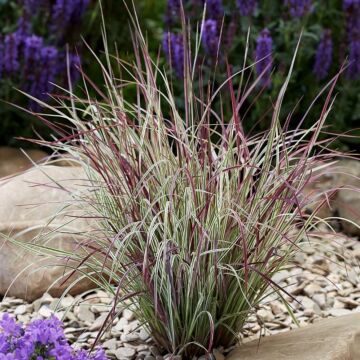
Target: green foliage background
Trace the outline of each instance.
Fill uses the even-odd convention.
[[[295,68],[283,108],[284,114],[291,112],[300,99],[301,100],[294,113],[292,125],[296,128],[296,123],[314,98],[330,78],[318,83],[312,71],[316,48],[324,28],[331,28],[334,39],[334,61],[331,71],[332,76],[336,74],[346,57],[343,47],[346,39],[344,13],[342,9],[342,0],[314,0],[314,11],[302,20],[292,20],[284,11],[283,1],[264,1],[251,20],[239,16],[234,0],[224,0],[226,11],[225,24],[235,17],[237,24],[237,31],[228,56],[234,70],[240,69],[243,59],[247,30],[251,26],[250,56],[248,62],[252,61],[257,36],[264,27],[269,28],[274,39],[275,51],[274,60],[273,86],[259,98],[243,120],[244,127],[248,130],[257,122],[256,131],[267,129],[270,119],[264,115],[271,107],[283,82],[301,32],[303,30],[302,41]],[[328,131],[339,133],[347,132],[353,136],[339,140],[335,145],[344,148],[359,149],[360,137],[360,80],[352,80],[342,76],[336,89],[338,93],[334,109],[328,121]],[[129,26],[129,17],[122,0],[102,0],[109,45],[116,43],[116,48],[122,59],[132,60],[133,48]],[[100,86],[102,82],[99,69],[90,52],[86,50],[80,36],[84,37],[86,41],[98,54],[102,54],[101,21],[98,0],[94,0],[80,31],[76,32],[77,37],[74,42],[82,54],[84,71]],[[34,137],[34,128],[46,137],[48,130],[41,126],[40,121],[3,102],[0,107],[0,145],[20,145],[15,136]],[[147,36],[152,54],[157,56],[164,29],[164,16],[167,0],[136,0],[135,3],[141,24]],[[20,12],[19,1],[9,0],[0,0],[0,25],[4,34],[13,30]],[[5,80],[0,80],[0,95],[2,99],[21,105],[24,98],[8,87]],[[215,80],[220,83],[226,76],[226,68],[219,66]],[[176,81],[176,88],[179,98],[184,93],[180,81]],[[194,25],[201,19],[201,11],[190,19]],[[314,119],[309,118],[305,125],[310,126]],[[209,66],[208,77],[210,78],[212,70]],[[37,32],[41,33],[43,29],[39,28]],[[115,54],[115,45],[111,50]],[[21,146],[28,146],[22,141]]]
[[[35,131],[45,137],[49,136],[49,130],[37,119],[12,105],[26,106],[27,100],[24,95],[18,93],[5,78],[0,78],[0,145],[30,147],[30,143],[16,139],[17,137],[34,138]],[[94,60],[92,54],[85,47],[82,37],[95,52],[101,55],[103,51],[103,43],[101,33],[101,13],[99,4],[97,0],[93,0],[81,28],[74,32],[72,36],[72,47],[77,49],[81,53],[84,72],[93,80],[101,85],[103,81],[98,66]],[[131,60],[133,50],[133,45],[131,39],[128,14],[122,0],[103,0],[102,4],[107,31],[108,40],[109,44],[115,44],[120,54],[123,59]],[[136,1],[136,6],[142,26],[147,29],[147,34],[152,41],[151,48],[156,51],[162,35],[161,23],[165,5],[164,1],[154,0]],[[20,0],[0,0],[0,20],[1,36],[16,30],[17,21],[21,13],[22,6]],[[42,28],[41,22],[36,29],[37,36],[46,34],[46,29]],[[115,46],[111,46],[114,54]]]

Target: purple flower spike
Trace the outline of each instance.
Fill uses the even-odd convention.
[[[25,63],[26,63],[28,67],[31,66],[36,65],[35,63],[39,60],[40,56],[40,49],[42,48],[43,44],[43,40],[42,38],[35,35],[31,35],[33,36],[28,37],[25,39],[24,54]]]
[[[0,42],[0,79],[2,78],[4,65],[3,60],[3,53],[4,51],[3,44],[4,43]]]
[[[53,30],[58,34],[62,35],[67,27],[71,24],[75,24],[80,23],[85,12],[86,11],[90,1],[88,0],[56,0],[53,6],[52,11],[52,19],[53,21],[52,26]]]
[[[174,43],[172,45],[172,52],[174,68],[177,76],[182,79],[184,75],[184,51],[183,38],[182,34],[177,34],[174,39]]]
[[[359,78],[360,74],[360,36],[356,37],[354,37],[351,41],[349,47],[349,58],[348,77],[351,78]]]
[[[37,14],[39,10],[43,8],[48,5],[49,1],[47,0],[24,0],[24,8],[27,13],[32,14]]]
[[[27,36],[30,34],[31,30],[31,24],[26,16],[21,16],[18,21],[18,25],[17,34],[22,37]]]
[[[73,0],[74,2],[72,17],[72,19],[71,20],[76,23],[80,23],[85,13],[90,2],[90,0]]]
[[[349,10],[353,9],[358,8],[360,7],[360,0],[343,0],[343,6],[344,10],[348,11]]]
[[[237,0],[237,4],[241,15],[244,16],[248,16],[253,15],[254,12],[257,6],[257,0]]]
[[[79,79],[81,74],[80,72],[81,66],[81,60],[79,56],[79,55],[72,53],[70,54],[69,55],[69,63],[70,79],[72,84],[76,83]]]
[[[164,52],[167,58],[168,62],[170,62],[171,67],[174,68],[176,75],[181,78],[183,77],[184,67],[184,53],[183,38],[181,34],[177,34],[166,32],[163,39],[163,46]]]
[[[332,63],[333,49],[333,43],[331,34],[331,30],[325,30],[323,34],[317,49],[314,69],[313,71],[319,81],[327,77],[330,68]]]
[[[205,49],[205,51],[215,59],[218,53],[219,44],[218,25],[216,20],[209,19],[204,22],[202,32],[203,30],[202,39],[203,45]]]
[[[311,9],[312,5],[312,0],[285,0],[285,5],[289,7],[290,15],[294,18],[298,18],[302,17],[308,13]]]
[[[209,18],[213,19],[217,19],[222,18],[224,14],[224,10],[222,2],[222,0],[206,0],[207,14]]]
[[[169,26],[173,23],[175,19],[179,18],[181,9],[181,1],[183,0],[168,0],[167,7],[167,11],[165,19],[166,24]]]
[[[33,35],[24,39],[24,78],[30,83],[35,82],[38,70],[41,51],[43,44],[43,38]],[[30,91],[33,96],[36,96],[36,93],[34,91]]]
[[[56,48],[51,46],[46,46],[41,51],[41,62],[42,70],[40,74],[39,81],[39,85],[41,96],[47,97],[52,90],[54,85],[53,84],[57,75],[57,70],[58,52]]]
[[[5,36],[4,45],[4,56],[3,54],[4,69],[7,74],[11,74],[19,70],[20,65],[19,62],[19,48],[20,40],[19,36],[15,33],[11,34],[9,34]]]
[[[269,87],[271,84],[271,78],[270,80],[271,74],[272,56],[272,52],[273,42],[270,33],[269,29],[264,29],[261,33],[257,39],[256,54],[256,72],[259,78],[261,75],[260,84],[263,86]]]
[[[347,74],[349,78],[358,78],[360,75],[360,0],[344,0],[343,5],[344,9],[346,13],[346,19],[347,23],[346,25],[349,47],[349,66],[347,70]]]

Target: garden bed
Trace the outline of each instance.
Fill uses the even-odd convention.
[[[301,327],[315,322],[322,318],[341,316],[353,312],[360,312],[360,283],[359,278],[360,242],[356,239],[337,234],[332,236],[324,234],[323,238],[317,240],[315,244],[309,244],[303,251],[298,253],[295,260],[295,265],[291,270],[278,273],[274,280],[286,289],[295,299],[288,298]],[[48,318],[54,313],[65,322],[65,333],[70,342],[74,343],[77,348],[90,349],[110,308],[111,299],[103,291],[97,291],[81,296],[75,297],[68,296],[61,300],[53,298],[47,294],[30,304],[16,298],[4,298],[0,304],[0,313],[7,312],[23,323],[27,323],[35,318]],[[110,359],[161,359],[159,350],[154,346],[148,333],[143,329],[130,311],[127,309],[122,312],[122,317],[115,319],[111,330],[106,333],[101,341],[102,345]],[[247,342],[260,336],[267,336],[282,332],[288,331],[297,327],[285,307],[280,301],[274,297],[260,307],[255,314],[251,316],[242,335],[243,341]],[[230,349],[220,349],[215,353],[217,360],[223,359]]]

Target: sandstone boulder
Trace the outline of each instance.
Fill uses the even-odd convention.
[[[46,158],[47,154],[41,150],[31,149],[25,151],[28,157],[19,149],[7,147],[0,147],[0,178],[8,176],[27,170],[33,166],[33,162],[37,162],[42,160]]]
[[[304,189],[304,194],[310,203],[307,210],[313,211],[317,208],[317,216],[324,219],[336,216],[342,218],[341,225],[344,231],[348,235],[360,236],[360,161],[354,160],[341,160],[332,166],[326,169],[323,174],[315,174],[315,181],[313,182]],[[320,203],[322,206],[319,208]]]
[[[346,234],[360,236],[360,161],[349,160],[341,162],[341,167],[339,167],[340,173],[337,180],[337,183],[340,189],[336,198],[336,205],[339,217],[343,218],[342,222],[342,226]]]
[[[229,354],[226,360],[356,360],[360,359],[360,313],[355,313],[350,315],[329,319],[319,321],[313,325],[287,332],[263,338],[260,342],[257,340],[247,343],[237,348]]]
[[[59,296],[70,283],[63,284],[64,274],[75,264],[64,259],[48,258],[18,246],[9,241],[9,237],[25,243],[42,242],[46,240],[46,244],[57,249],[74,252],[80,251],[79,245],[88,232],[96,228],[95,221],[77,217],[84,215],[84,210],[73,202],[74,194],[86,191],[88,182],[84,173],[81,168],[72,167],[40,166],[31,169],[20,175],[6,179],[0,180],[0,295],[14,296],[26,299],[31,301],[42,296],[47,291],[54,296]],[[81,281],[72,289],[71,294],[76,294],[89,289],[91,285],[88,281]]]

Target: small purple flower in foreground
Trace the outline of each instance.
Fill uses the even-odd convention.
[[[298,18],[302,17],[308,13],[311,9],[312,5],[312,1],[310,0],[285,0],[285,5],[289,6],[290,14],[293,18]]]
[[[333,43],[331,33],[328,29],[324,31],[317,49],[315,63],[313,71],[319,81],[327,77],[330,68],[332,63],[333,49]]]
[[[211,60],[215,60],[217,56],[219,47],[218,25],[216,20],[209,19],[204,22],[202,32],[202,41],[206,52],[214,59]]]
[[[257,0],[237,0],[237,4],[241,15],[244,16],[249,16],[253,14],[257,6]]]
[[[103,350],[99,350],[91,354],[83,350],[76,351],[70,346],[65,337],[61,322],[55,317],[44,320],[35,320],[24,328],[17,324],[9,315],[5,314],[0,322],[0,360],[44,360],[48,359],[59,360],[106,360],[107,358]]]
[[[206,4],[207,12],[208,17],[212,19],[217,19],[223,17],[224,13],[224,9],[223,7],[222,0],[206,0]]]
[[[271,82],[270,76],[271,76],[272,55],[272,51],[273,43],[270,33],[268,29],[264,29],[260,34],[257,39],[256,52],[256,72],[258,77],[261,77],[260,82],[261,86],[270,86]]]

